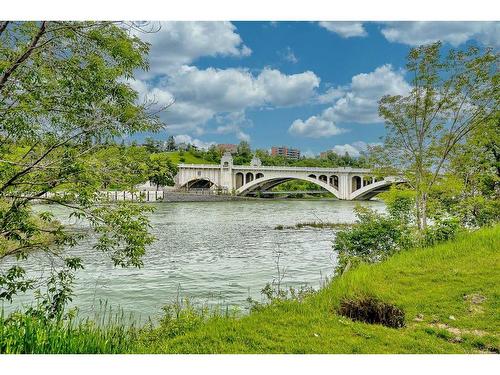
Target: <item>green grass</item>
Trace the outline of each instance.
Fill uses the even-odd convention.
[[[214,163],[198,157],[194,155],[189,152],[184,152],[182,156],[181,156],[179,151],[175,151],[173,152],[168,152],[166,153],[172,161],[173,163],[178,164],[182,163],[189,164],[214,164]],[[181,158],[185,158],[185,161],[181,162]]]
[[[140,352],[173,353],[457,353],[498,352],[499,344],[500,226],[490,229],[484,229],[471,234],[463,234],[457,240],[426,249],[417,249],[401,253],[380,264],[361,266],[332,281],[326,288],[302,301],[286,301],[273,304],[242,318],[213,317],[196,324],[188,325],[173,335],[169,324],[143,334],[143,339],[136,350]],[[406,328],[397,329],[351,321],[336,314],[341,298],[371,296],[396,305],[404,310],[406,315]],[[481,303],[473,304],[466,296],[475,295]]]
[[[48,354],[88,353],[92,354],[111,353],[123,353],[132,351],[138,336],[137,331],[132,325],[123,323],[125,320],[123,316],[116,314],[114,318],[97,321],[87,320],[75,321],[77,320],[62,321],[48,320],[34,316],[19,314],[14,314],[6,318],[0,316],[0,354]]]

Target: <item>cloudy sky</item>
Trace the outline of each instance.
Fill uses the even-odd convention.
[[[330,149],[355,155],[369,144],[379,142],[384,133],[384,126],[377,114],[377,99],[386,94],[404,94],[409,88],[404,68],[406,56],[410,47],[439,40],[445,43],[445,48],[462,48],[470,44],[499,48],[500,22],[402,22],[398,23],[346,22],[163,22],[159,32],[139,35],[151,44],[149,72],[139,72],[131,83],[141,96],[153,99],[160,105],[175,102],[161,115],[167,126],[167,131],[154,136],[161,140],[173,134],[178,141],[190,142],[202,147],[215,143],[237,143],[241,140],[248,140],[254,148],[269,148],[273,145],[287,145],[300,148],[307,155]]]

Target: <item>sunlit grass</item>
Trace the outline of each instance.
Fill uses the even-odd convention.
[[[175,151],[171,152],[166,153],[175,165],[176,164],[184,163],[187,164],[213,164],[213,163],[202,158],[200,158],[194,155],[187,151],[185,152],[181,155],[179,151]],[[182,158],[185,161],[181,161]]]
[[[27,315],[15,314],[6,319],[0,318],[0,353],[12,354],[27,353],[121,353],[132,351],[137,336],[137,330],[132,326],[124,324],[120,318],[113,322],[101,324],[88,319],[80,321],[75,320],[63,321],[48,321],[44,319]]]

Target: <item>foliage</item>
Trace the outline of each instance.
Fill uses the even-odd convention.
[[[175,140],[173,136],[169,136],[169,138],[167,140],[165,148],[167,149],[165,150],[170,152],[176,150],[176,144]]]
[[[23,271],[23,260],[35,251],[62,259],[60,270],[54,269],[45,281],[49,286],[49,294],[42,304],[50,317],[60,314],[63,306],[71,297],[71,284],[74,271],[82,266],[79,259],[65,258],[60,250],[73,245],[82,238],[83,232],[75,233],[54,220],[49,212],[35,213],[32,208],[34,202],[40,201],[66,207],[70,216],[86,220],[97,236],[97,248],[109,255],[116,266],[141,266],[140,257],[153,239],[148,233],[149,227],[145,209],[137,205],[103,205],[99,191],[103,186],[113,185],[120,175],[128,176],[127,184],[132,187],[136,181],[131,177],[137,175],[140,180],[147,171],[144,167],[144,156],[139,148],[101,147],[116,138],[142,131],[156,132],[163,127],[151,102],[139,102],[137,92],[128,84],[135,71],[147,68],[148,46],[129,30],[140,31],[140,25],[112,22],[2,22],[0,29],[0,230],[0,261],[9,258],[17,258],[17,264],[6,269],[0,268],[0,296],[10,301],[16,294],[34,286]],[[126,153],[125,162],[117,156]]]
[[[249,164],[252,158],[253,154],[250,147],[249,143],[246,141],[242,141],[238,144],[237,151],[237,152],[233,159],[235,159],[233,161],[235,165],[245,165]]]
[[[414,192],[401,186],[392,186],[389,191],[382,193],[379,195],[386,204],[389,216],[402,225],[405,226],[414,224],[415,217],[414,202],[415,196]]]
[[[338,265],[336,269],[336,274],[343,273],[353,266],[363,262],[374,263],[385,259],[396,252],[412,245],[407,241],[406,226],[401,224],[398,220],[392,217],[379,214],[368,208],[357,206],[355,209],[358,220],[357,224],[345,230],[338,231],[336,234],[333,247],[338,254]]]
[[[399,251],[416,246],[428,247],[454,238],[461,229],[459,221],[456,217],[443,213],[434,215],[432,224],[427,226],[422,232],[417,230],[417,216],[415,208],[415,192],[404,187],[394,186],[388,192],[380,194],[387,206],[387,215],[381,214],[369,209],[358,206],[355,210],[358,219],[356,224],[336,233],[333,247],[338,253],[338,264],[335,270],[336,274],[340,274],[351,268],[363,263],[373,263],[378,262]]]
[[[460,220],[462,225],[469,227],[476,227],[493,224],[499,220],[500,215],[500,112],[497,111],[494,117],[470,133],[461,147],[454,150],[450,159],[449,174],[454,177],[461,188],[449,199],[444,206],[444,210],[457,216]]]
[[[175,183],[174,178],[177,173],[177,166],[173,164],[173,163],[167,154],[163,153],[159,153],[155,154],[151,154],[148,161],[148,178],[150,182],[159,186],[173,186]]]
[[[440,218],[436,219],[432,226],[428,226],[422,233],[422,239],[421,246],[431,246],[438,243],[445,241],[450,240],[455,238],[460,228],[460,222],[455,218]]]
[[[463,224],[469,227],[479,227],[491,225],[499,222],[500,218],[500,199],[488,199],[482,196],[477,196],[475,197],[468,197],[462,200],[457,204],[456,209],[462,223]]]
[[[407,72],[412,78],[410,92],[405,95],[384,96],[379,102],[379,114],[385,121],[387,133],[383,147],[376,148],[374,156],[376,164],[388,174],[401,175],[416,192],[416,204],[417,222],[419,230],[425,230],[427,224],[429,196],[433,187],[439,179],[452,153],[468,134],[481,127],[492,118],[498,109],[499,98],[498,71],[499,54],[489,49],[482,51],[475,47],[470,47],[464,51],[451,50],[444,58],[441,53],[441,43],[437,43],[413,48],[408,55]]]

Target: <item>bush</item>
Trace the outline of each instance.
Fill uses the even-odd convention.
[[[455,238],[460,228],[460,224],[458,219],[454,218],[448,218],[444,219],[440,218],[435,221],[433,225],[428,227],[423,233],[423,237],[422,246],[431,246],[440,242],[450,240]]]
[[[333,247],[339,254],[339,261],[336,274],[341,273],[347,269],[361,262],[366,262],[371,263],[380,261],[403,248],[411,246],[411,244],[406,233],[406,227],[393,218],[378,214],[372,210],[358,206],[355,209],[358,219],[358,223],[349,229],[337,232]]]
[[[500,219],[500,200],[496,199],[487,199],[481,196],[471,197],[462,200],[458,205],[457,210],[463,225],[470,227],[481,227],[496,224]]]
[[[340,315],[344,316],[356,321],[360,321],[371,324],[380,324],[392,328],[400,328],[405,326],[405,315],[404,311],[396,306],[379,300],[374,298],[366,297],[365,298],[355,299],[345,299],[341,301],[338,311]]]

